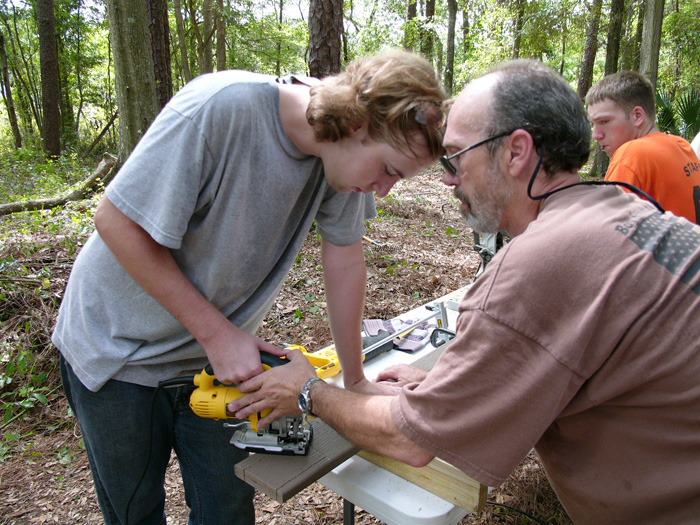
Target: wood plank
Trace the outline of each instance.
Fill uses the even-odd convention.
[[[435,457],[428,465],[418,468],[410,466],[396,460],[367,451],[361,450],[357,455],[421,487],[453,504],[471,512],[477,513],[481,511],[486,503],[488,488],[445,461]],[[430,371],[448,344],[414,362],[413,366]]]
[[[410,365],[423,370],[428,370],[432,369],[434,365],[442,354],[446,347],[451,343],[447,343],[438,348],[434,351],[418,359]]]
[[[419,468],[412,467],[396,460],[363,450],[357,454],[361,457],[399,476],[457,506],[474,513],[480,512],[486,503],[488,488],[478,482],[450,464],[440,459],[436,458],[427,465]]]
[[[262,493],[279,502],[283,503],[361,450],[352,444],[320,419],[314,419],[311,423],[314,433],[307,456],[288,456],[268,454],[255,454],[235,465],[235,472],[238,477],[251,485]],[[412,365],[425,370],[430,370],[448,344],[441,347],[415,361]]]
[[[235,465],[235,474],[262,493],[279,502],[283,503],[357,453],[361,449],[351,443],[320,419],[314,419],[311,423],[313,430],[313,437],[306,456],[290,456],[256,453]]]

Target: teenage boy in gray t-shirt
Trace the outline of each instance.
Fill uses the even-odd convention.
[[[220,382],[237,384],[262,372],[260,351],[281,355],[283,351],[253,335],[274,300],[313,222],[322,238],[322,260],[331,330],[343,369],[345,387],[360,392],[380,392],[382,387],[368,382],[361,371],[361,325],[366,274],[362,244],[365,220],[375,215],[373,192],[383,198],[399,179],[412,177],[435,161],[442,151],[439,123],[444,95],[429,63],[407,52],[391,51],[351,63],[343,73],[312,85],[281,83],[270,77],[235,70],[202,76],[186,86],[161,112],[105,193],[95,216],[96,229],[76,260],[52,339],[60,351],[64,389],[81,427],[105,523],[154,523],[164,521],[163,477],[173,448],[177,452],[192,523],[254,524],[253,490],[235,477],[233,465],[246,455],[228,443],[232,433],[216,421],[195,416],[187,405],[191,387],[155,390],[160,380],[200,371],[209,362]]]

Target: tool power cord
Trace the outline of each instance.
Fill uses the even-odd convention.
[[[149,445],[146,463],[137,483],[127,503],[125,513],[125,525],[129,525],[129,516],[130,508],[148,470],[153,446],[153,413],[155,409],[155,404],[158,392],[164,388],[172,388],[182,386],[188,386],[193,384],[194,376],[184,376],[166,380],[159,382],[152,395],[149,417],[151,424],[149,427],[148,438]]]
[[[502,507],[519,513],[523,515],[537,523],[543,525],[547,525],[546,523],[524,511],[515,507],[489,500],[487,503],[496,506]]]
[[[193,384],[194,376],[184,376],[161,381],[152,394],[149,419],[152,421],[153,413],[155,409],[155,404],[158,392],[162,389],[167,388],[173,388],[181,386],[188,386]],[[149,428],[148,438],[149,446],[146,463],[137,483],[127,503],[125,513],[125,525],[129,525],[129,516],[130,508],[148,470],[153,444],[153,427],[152,424]],[[493,501],[487,501],[488,504],[505,508],[520,513],[541,525],[546,525],[546,523],[531,515],[515,507]]]

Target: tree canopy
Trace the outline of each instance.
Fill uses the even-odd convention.
[[[449,90],[456,94],[471,78],[498,62],[515,57],[538,58],[560,72],[579,91],[615,69],[639,69],[645,13],[659,5],[659,0],[424,0],[347,0],[343,3],[340,64],[389,46],[410,48],[429,57]],[[46,93],[56,93],[42,86],[41,46],[51,39],[40,38],[48,3],[35,0],[7,0],[0,7],[0,57],[2,97],[0,101],[0,145],[7,150],[20,144],[37,146],[58,127],[62,152],[84,153],[91,149],[96,136],[101,135],[101,146],[93,152],[117,151],[118,130],[109,126],[117,112],[114,38],[110,44],[107,5],[99,0],[54,0],[55,38],[58,61],[58,101],[61,120],[47,114]],[[221,69],[241,69],[274,74],[309,73],[309,2],[276,0],[173,0],[164,4],[151,0],[146,3],[167,10],[167,32],[160,41],[168,55],[173,93],[198,74]],[[669,105],[686,96],[697,96],[696,81],[700,73],[700,0],[678,0],[663,3],[656,85]]]

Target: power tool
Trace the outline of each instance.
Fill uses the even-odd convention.
[[[245,420],[238,420],[234,424],[224,423],[235,431],[229,443],[245,451],[293,455],[305,455],[312,438],[312,429],[305,417],[301,415],[280,417],[265,428],[258,428],[258,421],[269,413],[271,408],[251,415]],[[194,413],[201,417],[206,417],[216,419],[237,419],[227,409],[228,404],[234,400],[244,396],[235,385],[227,385],[219,382],[214,375],[212,367],[208,365],[201,373],[195,375],[193,381],[196,388],[190,396],[190,406]],[[287,363],[286,359],[261,351],[261,359],[264,370]]]
[[[293,455],[306,455],[312,438],[312,428],[304,416],[283,416],[272,422],[265,428],[258,428],[258,421],[270,413],[271,408],[251,415],[244,420],[238,420],[234,423],[225,423],[225,426],[235,429],[230,443],[239,448],[247,451]],[[201,417],[220,419],[236,419],[234,414],[228,412],[227,407],[230,402],[244,396],[235,385],[227,385],[219,382],[214,375],[212,367],[208,365],[201,373],[194,375],[193,382],[196,387],[190,397],[190,406],[194,413]],[[367,361],[392,348],[394,339],[436,316],[439,327],[446,326],[447,319],[443,303],[439,303],[430,309],[433,313],[393,334],[383,331],[373,337],[363,337],[363,361]],[[327,379],[338,374],[341,369],[336,350],[332,347],[318,352],[309,353],[302,345],[282,344],[283,348],[300,350],[315,368],[319,378]],[[264,370],[287,363],[286,359],[261,351],[261,360]]]
[[[305,455],[312,438],[312,429],[304,416],[283,416],[272,422],[265,428],[258,428],[258,421],[267,415],[272,410],[268,409],[251,415],[245,420],[223,424],[235,430],[230,443],[237,447],[246,451],[292,455]],[[196,387],[190,397],[190,406],[194,413],[201,417],[220,419],[235,419],[235,415],[227,411],[227,407],[230,402],[244,396],[235,385],[226,385],[216,379],[210,364],[200,373],[194,375],[193,382]],[[316,370],[318,377],[326,379],[337,375],[341,369],[336,350],[331,348],[310,354],[302,345],[282,344],[283,348],[300,350]],[[261,351],[261,360],[264,370],[287,363],[286,359]],[[392,345],[391,337],[383,339],[382,352],[390,349]]]

